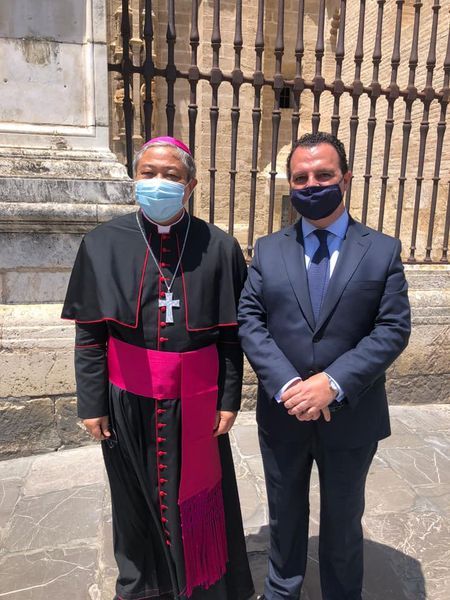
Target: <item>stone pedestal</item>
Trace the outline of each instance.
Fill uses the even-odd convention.
[[[118,214],[132,210],[133,199],[132,184],[123,167],[109,149],[105,0],[4,0],[0,5],[0,88],[2,99],[0,128],[0,456],[55,449],[63,445],[83,442],[84,435],[74,418],[74,391],[72,359],[73,335],[71,324],[62,324],[59,317],[69,275],[82,234]],[[69,414],[70,428],[66,427]]]

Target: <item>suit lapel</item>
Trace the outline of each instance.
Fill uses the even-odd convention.
[[[371,243],[368,237],[368,230],[360,224],[350,219],[346,235],[341,246],[338,259],[327,289],[326,293],[315,330],[319,330],[330,314],[339,300],[348,282],[367,251]]]
[[[281,249],[288,276],[295,295],[306,320],[313,331],[314,327],[314,318],[310,299],[305,261],[304,244],[300,221],[297,224],[287,229],[284,235],[281,239]]]

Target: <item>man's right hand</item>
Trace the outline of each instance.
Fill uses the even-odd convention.
[[[109,416],[102,416],[102,417],[87,419],[82,420],[82,421],[88,432],[94,439],[99,441],[104,440],[110,437],[111,433],[109,430]]]
[[[289,413],[301,421],[318,420],[322,414],[326,422],[331,422],[331,415],[328,406],[333,399],[329,394],[329,386],[328,379],[324,379],[321,373],[310,378],[305,381],[299,379],[292,382],[282,395],[281,399],[284,403]],[[304,388],[310,386],[311,382],[319,380],[319,389],[322,393],[316,393],[312,395],[312,400],[304,410],[299,412],[296,407],[300,404],[305,404],[305,393]],[[322,388],[324,382],[326,382],[325,393]]]

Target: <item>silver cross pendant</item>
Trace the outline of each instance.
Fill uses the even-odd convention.
[[[174,300],[172,292],[165,292],[165,299],[159,299],[159,307],[166,307],[165,322],[168,323],[174,323],[173,314],[173,308],[180,308],[180,300]]]

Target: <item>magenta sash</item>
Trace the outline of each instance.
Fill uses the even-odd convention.
[[[217,439],[213,437],[217,403],[218,361],[217,349],[214,345],[194,351],[182,353],[153,351],[134,346],[110,337],[108,343],[108,360],[109,380],[118,387],[137,395],[158,399],[180,398],[182,419],[181,426],[182,435],[181,440],[182,451],[181,474],[178,502],[180,510],[186,577],[186,590],[182,591],[189,597],[195,587],[200,586],[206,589],[216,582],[225,574],[228,557],[221,481],[222,475]]]

